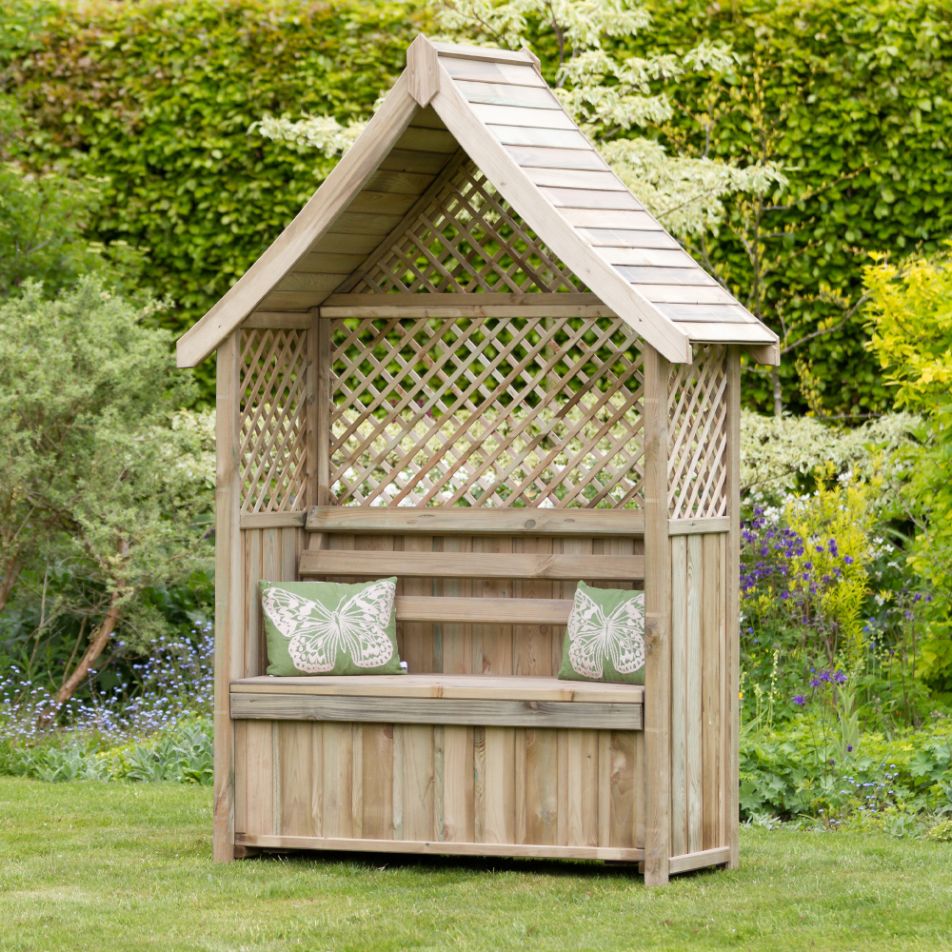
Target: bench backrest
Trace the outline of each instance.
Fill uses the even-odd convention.
[[[357,581],[394,575],[398,577],[398,638],[401,655],[413,672],[552,676],[558,672],[565,626],[577,580],[618,588],[641,588],[644,575],[642,515],[631,511],[504,509],[421,509],[316,507],[307,515],[308,546],[299,560],[299,577]]]

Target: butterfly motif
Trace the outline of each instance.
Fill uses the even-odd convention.
[[[390,580],[380,580],[367,586],[351,596],[343,596],[335,609],[330,609],[318,602],[277,587],[267,588],[262,597],[263,610],[280,633],[289,640],[288,652],[297,670],[308,673],[322,673],[333,669],[339,654],[344,653],[360,668],[374,668],[382,666],[393,657],[394,645],[386,629],[392,616],[396,584]]]
[[[644,605],[642,593],[620,603],[607,616],[602,608],[580,588],[575,593],[572,611],[568,620],[569,660],[576,673],[590,679],[602,679],[606,657],[610,660],[618,674],[632,674],[645,664],[644,625]]]

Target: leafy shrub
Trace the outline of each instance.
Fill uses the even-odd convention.
[[[890,737],[875,731],[866,731],[842,748],[838,732],[831,730],[829,721],[813,712],[805,712],[801,717],[778,728],[745,731],[741,742],[740,799],[742,816],[747,819],[764,814],[784,819],[815,816],[834,826],[853,816],[872,818],[898,814],[949,814],[952,810],[952,718],[938,715],[924,729],[900,731]]]

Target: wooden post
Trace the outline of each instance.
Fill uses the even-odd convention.
[[[671,851],[671,811],[670,798],[671,776],[670,723],[671,689],[670,624],[671,561],[668,534],[668,418],[667,394],[670,363],[650,346],[644,345],[645,382],[644,421],[645,445],[645,592],[647,649],[646,668],[645,736],[646,768],[644,779],[646,810],[644,870],[646,885],[659,885],[668,882]]]
[[[240,503],[239,432],[239,332],[235,331],[219,345],[217,356],[216,436],[215,625],[214,740],[214,801],[213,856],[216,861],[231,861],[234,857],[234,737],[230,714],[230,681],[241,675],[242,597],[242,575],[239,518]]]
[[[727,708],[722,714],[728,719],[726,765],[727,788],[724,793],[724,827],[730,852],[728,868],[736,868],[739,864],[739,593],[740,527],[740,352],[738,347],[730,347],[727,354],[728,400],[727,428],[728,438],[728,501],[730,524],[727,548],[726,583],[726,624],[725,628],[727,671]]]

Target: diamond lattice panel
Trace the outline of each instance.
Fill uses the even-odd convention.
[[[335,382],[331,445],[332,489],[338,503],[386,506],[615,507],[640,505],[642,490],[642,357],[632,332],[618,319],[570,322],[537,318],[445,321],[407,319],[334,321],[332,358]]]
[[[719,517],[728,515],[727,488],[727,379],[726,348],[719,346],[702,346],[695,348],[694,362],[690,365],[677,365],[672,368],[669,384],[669,430],[670,450],[668,471],[670,516],[675,519]]]
[[[472,163],[467,162],[437,189],[425,207],[414,216],[403,233],[372,261],[367,271],[351,290],[357,292],[456,292],[475,291],[508,293],[573,291],[583,288],[567,268],[549,251]]]
[[[243,330],[241,335],[240,382],[240,466],[242,490],[241,511],[247,513],[292,511],[304,508],[306,485],[306,392],[307,332],[303,330]]]

